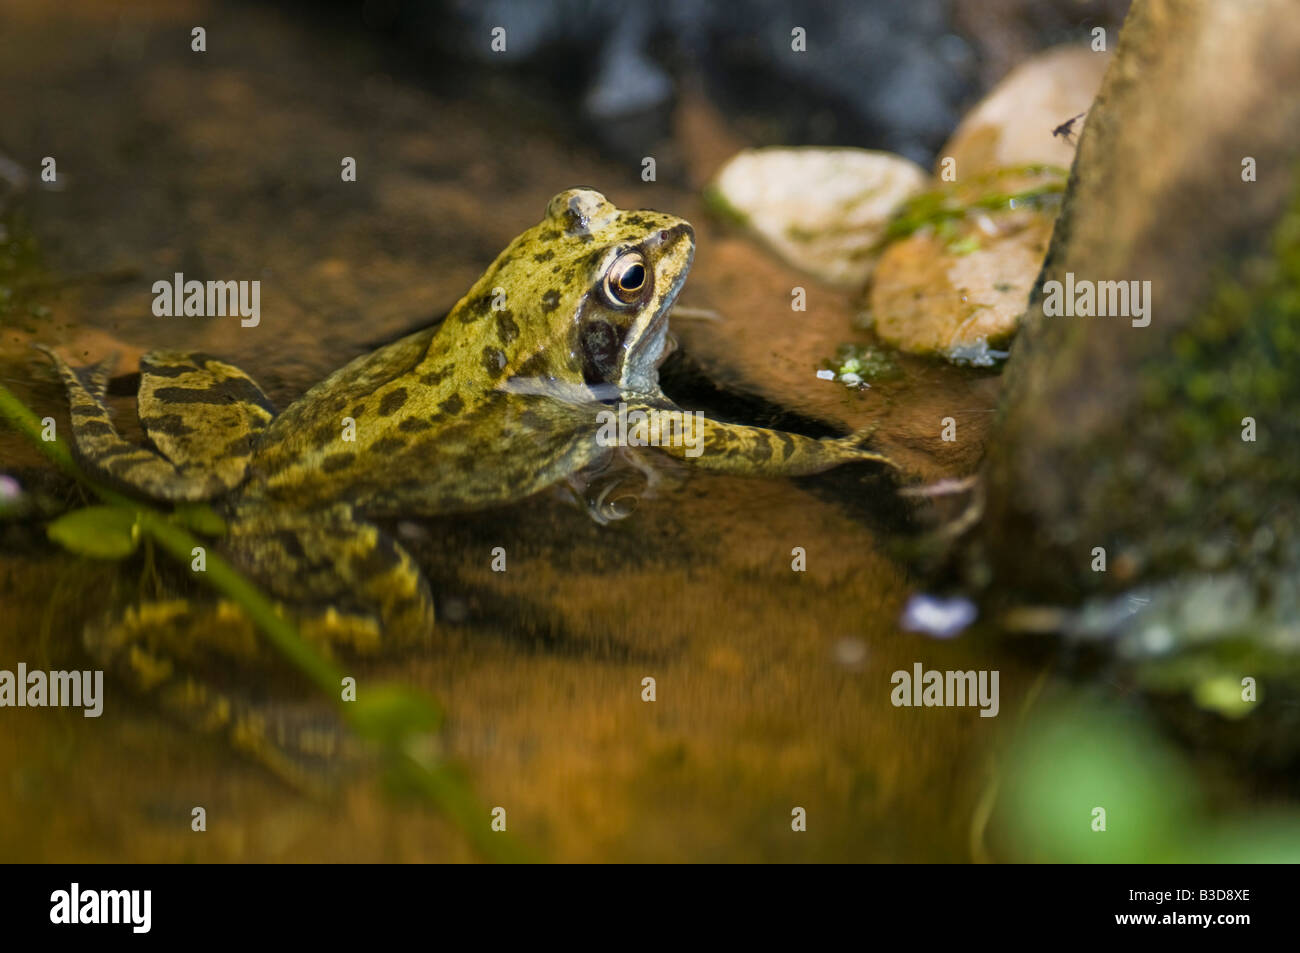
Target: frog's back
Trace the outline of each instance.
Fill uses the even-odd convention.
[[[378,449],[366,437],[379,429],[367,426],[367,416],[390,417],[408,406],[422,406],[438,398],[449,382],[416,371],[424,360],[429,359],[438,326],[417,332],[371,353],[362,355],[321,381],[274,419],[258,443],[243,496],[285,496],[305,504],[314,502],[313,492],[325,492],[320,477],[344,473],[356,465],[360,452]]]

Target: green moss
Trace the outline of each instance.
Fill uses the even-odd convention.
[[[1081,589],[1097,594],[1085,604],[1112,612],[1111,623],[1102,627],[1146,691],[1189,699],[1221,721],[1240,720],[1270,744],[1292,735],[1273,726],[1284,713],[1263,699],[1258,706],[1241,703],[1240,684],[1245,674],[1294,689],[1300,682],[1300,658],[1293,635],[1300,610],[1300,332],[1300,176],[1296,174],[1294,191],[1267,240],[1253,254],[1222,263],[1199,310],[1171,331],[1167,344],[1135,366],[1137,398],[1126,407],[1125,424],[1076,449],[1072,461],[1088,473],[1078,509],[1062,516],[1057,531],[1087,547],[1103,545],[1112,556],[1121,552],[1132,569],[1128,574],[1089,572],[1084,560],[1074,578]],[[1253,421],[1254,439],[1243,439],[1246,417]]]
[[[1028,165],[999,169],[959,184],[951,184],[914,196],[904,203],[892,219],[875,251],[879,252],[887,244],[909,236],[926,227],[935,228],[942,237],[946,228],[951,235],[957,233],[956,224],[973,212],[999,212],[1028,208],[1055,212],[1060,206],[1066,185],[1067,172],[1054,166]],[[1003,184],[1007,178],[1044,180],[1026,188],[1007,190]]]
[[[713,186],[707,186],[702,193],[702,202],[707,213],[725,223],[742,227],[748,226],[749,221],[748,216],[732,204],[723,194],[720,190]]]
[[[1150,500],[1152,484],[1158,479],[1171,513],[1186,518],[1169,526],[1152,555],[1190,551],[1217,531],[1237,536],[1271,527],[1282,539],[1292,534],[1289,514],[1300,486],[1300,318],[1300,178],[1295,191],[1263,254],[1221,269],[1204,309],[1172,338],[1169,353],[1146,363],[1140,371],[1141,412],[1135,441],[1143,463],[1115,487],[1115,505]],[[1243,439],[1247,419],[1254,421],[1254,441]],[[1294,554],[1278,552],[1286,560]]]

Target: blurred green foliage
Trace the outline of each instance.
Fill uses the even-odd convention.
[[[1300,861],[1300,815],[1293,812],[1262,818],[1220,817],[1210,811],[1201,792],[1200,780],[1184,756],[1159,736],[1145,719],[1128,708],[1076,698],[1032,711],[1010,746],[1001,772],[1000,795],[992,826],[1003,857],[1026,862],[1103,863],[1232,863]],[[1098,809],[1104,810],[1104,830],[1099,829]]]

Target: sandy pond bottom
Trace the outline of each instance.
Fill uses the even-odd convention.
[[[486,806],[506,806],[510,831],[544,857],[558,860],[965,859],[987,751],[1036,674],[1022,661],[991,657],[971,642],[937,643],[901,633],[894,626],[908,583],[863,525],[837,505],[791,484],[696,476],[613,527],[600,527],[560,500],[494,512],[480,520],[421,524],[427,535],[413,542],[443,604],[464,621],[442,624],[430,650],[373,667],[366,676],[400,679],[431,691],[449,712],[446,751],[464,765]],[[330,802],[304,798],[230,752],[223,743],[173,726],[110,680],[102,718],[86,719],[77,711],[7,709],[0,739],[0,854],[9,858],[111,860],[467,859],[463,838],[425,810],[395,802],[362,776]],[[4,559],[2,589],[12,623],[0,629],[0,658],[57,668],[78,666],[75,608],[97,607],[96,588],[63,557]],[[920,661],[928,668],[1000,668],[1003,718],[980,719],[975,709],[897,709],[890,703],[891,674]],[[194,805],[207,808],[208,832],[189,832]],[[792,572],[790,552],[797,545],[807,550],[807,571]],[[507,573],[489,569],[494,545],[508,552]],[[807,809],[808,831],[791,832],[792,808]],[[642,679],[656,679],[656,701],[642,701]]]

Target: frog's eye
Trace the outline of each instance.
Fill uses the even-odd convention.
[[[605,292],[611,304],[616,307],[628,306],[636,302],[644,290],[648,281],[648,273],[643,255],[638,252],[630,252],[617,258],[606,274],[604,285]]]

